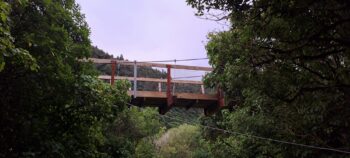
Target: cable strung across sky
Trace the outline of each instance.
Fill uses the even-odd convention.
[[[180,59],[166,60],[151,61],[141,61],[144,62],[174,62],[177,63],[175,62],[189,61],[202,60],[206,60],[209,58],[194,58],[192,59]]]
[[[157,62],[174,62],[174,63],[178,62],[193,61],[204,60],[208,60],[208,58],[192,58],[188,59],[176,59],[164,60],[148,61],[136,61],[138,60],[130,61],[125,61],[123,62],[128,62],[132,63],[137,62],[150,62],[148,63]]]
[[[179,79],[190,78],[194,78],[203,77],[203,75],[199,75],[195,76],[186,76],[176,77],[171,78],[173,79]]]

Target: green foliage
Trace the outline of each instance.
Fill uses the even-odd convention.
[[[300,1],[285,1],[271,0],[247,1],[235,0],[231,1],[193,0],[187,0],[190,5],[198,9],[200,16],[209,10],[222,10],[232,22],[231,28],[227,31],[209,34],[209,41],[206,47],[210,61],[215,70],[206,77],[206,83],[211,86],[219,85],[225,89],[227,100],[236,105],[236,110],[231,113],[224,113],[221,118],[215,120],[216,126],[234,131],[294,142],[335,148],[350,151],[349,137],[350,123],[348,117],[350,113],[349,103],[350,86],[349,57],[350,51],[348,38],[350,34],[349,29],[350,5],[349,1],[318,1],[314,0]],[[346,157],[340,153],[316,150],[256,140],[246,137],[220,135],[214,137],[214,149],[223,149],[213,155],[220,157],[232,156],[243,157]]]
[[[0,55],[0,73],[5,67],[6,63],[16,65],[18,65],[30,70],[34,71],[38,69],[35,58],[32,57],[27,50],[21,48],[17,48],[14,44],[15,38],[11,35],[10,30],[10,20],[9,16],[11,7],[10,6],[7,2],[0,2]]]
[[[200,129],[196,126],[186,124],[182,124],[177,127],[169,129],[169,130],[156,140],[156,144],[158,147],[158,156],[161,157],[165,157],[169,158],[174,157],[185,157],[183,158],[192,157],[205,157],[209,156],[209,154],[205,149],[200,136]]]
[[[135,157],[140,158],[152,158],[156,157],[156,148],[154,142],[153,144],[153,139],[142,139],[138,144],[135,150]]]
[[[78,5],[72,0],[53,1],[49,0],[21,0],[19,1],[0,1],[0,90],[2,94],[0,98],[0,126],[0,157],[156,157],[157,149],[154,140],[164,133],[165,128],[158,115],[156,109],[148,108],[141,109],[135,108],[126,108],[125,103],[130,101],[126,91],[131,85],[125,81],[116,81],[114,87],[97,79],[96,74],[91,64],[79,62],[79,59],[90,57],[92,49],[92,56],[100,58],[113,58],[96,47],[91,47],[89,37],[89,30]],[[165,78],[165,72],[142,66],[139,70],[139,75],[146,77]],[[120,68],[119,75],[130,76],[133,72],[131,67]],[[96,65],[102,73],[110,73],[110,65]],[[158,85],[140,83],[140,89],[146,89],[157,88]],[[189,117],[181,112],[177,112],[191,119],[198,117],[197,111],[191,111]],[[197,151],[197,155],[205,155],[205,151]],[[122,56],[116,58],[124,61]]]
[[[92,66],[77,60],[89,56],[91,47],[89,37],[89,30],[84,18],[74,0],[55,1],[47,0],[32,1],[28,0],[20,1],[0,1],[0,37],[0,66],[0,90],[2,94],[0,98],[0,144],[0,157],[108,157],[112,153],[105,152],[104,148],[108,141],[106,130],[124,109],[126,103],[129,99],[126,92],[130,84],[122,81],[116,82],[114,88],[100,81],[92,72]]]
[[[108,137],[108,141],[104,148],[106,151],[106,153],[111,153],[110,157],[137,157],[143,154],[148,155],[154,155],[154,145],[152,141],[156,135],[160,132],[163,126],[160,121],[156,109],[152,108],[143,108],[131,107],[122,111],[113,122],[107,129],[106,132]]]

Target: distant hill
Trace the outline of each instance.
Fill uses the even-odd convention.
[[[198,123],[199,116],[203,116],[203,109],[189,109],[187,110],[183,108],[178,108],[174,107],[166,115],[184,120],[190,122],[194,122]],[[166,78],[166,72],[156,69],[149,67],[138,67],[138,77],[159,78]],[[97,58],[105,59],[109,59],[114,58],[118,60],[128,60],[124,59],[123,55],[117,56],[115,57],[102,50],[95,46],[92,48],[93,52],[92,57]],[[118,65],[115,74],[119,76],[126,76],[133,77],[133,67],[124,65]],[[195,85],[190,85],[186,84],[178,85],[177,83],[176,88],[177,91],[190,92],[199,92],[200,87]],[[157,90],[159,84],[148,82],[138,82],[138,90]],[[110,64],[96,64],[96,68],[101,74],[110,75],[112,70]],[[177,126],[179,124],[176,121],[164,118],[163,122],[164,121],[168,123],[164,124],[169,127]],[[165,85],[163,85],[163,89],[165,92]]]
[[[166,78],[166,72],[151,68],[152,67],[138,67],[138,71],[137,73],[138,77],[159,78]],[[93,52],[92,57],[96,58],[109,59],[114,58],[118,60],[125,60],[122,55],[115,57],[114,57],[106,52],[96,47],[93,47]],[[134,70],[133,66],[123,65],[117,65],[117,67],[115,73],[118,76],[124,76],[133,77]],[[138,90],[155,90],[158,88],[158,84],[156,83],[147,82],[147,83],[142,82],[138,82]],[[111,75],[111,70],[112,72],[111,65],[109,64],[96,64],[96,67],[99,72],[104,75]]]
[[[93,46],[92,48],[93,52],[92,56],[93,58],[108,59],[113,58],[113,55],[111,55],[98,48],[97,46]],[[122,55],[121,56],[122,58]]]

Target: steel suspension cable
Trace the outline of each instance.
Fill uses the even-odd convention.
[[[204,77],[202,75],[198,75],[196,76],[184,76],[172,78],[173,79],[178,79],[189,78],[193,78]]]
[[[175,62],[190,61],[202,60],[206,60],[209,58],[194,58],[190,59],[180,59],[166,60],[162,60],[148,61],[139,61],[142,62],[173,62],[177,63]]]

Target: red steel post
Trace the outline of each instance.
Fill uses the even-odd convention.
[[[114,60],[112,61],[111,62],[111,70],[112,68],[111,77],[111,85],[114,85],[115,76],[116,66],[116,61]]]
[[[173,98],[171,92],[171,65],[166,65],[167,69],[167,92],[166,90],[167,98],[167,105],[168,107],[172,106],[173,102]]]

